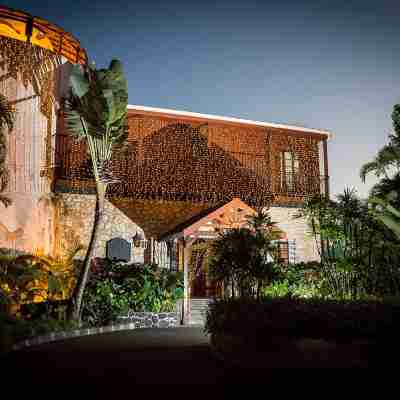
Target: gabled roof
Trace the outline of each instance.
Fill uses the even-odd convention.
[[[234,198],[234,199],[221,206],[206,211],[178,226],[172,231],[163,236],[160,240],[168,240],[180,238],[186,239],[193,238],[207,238],[212,239],[217,237],[219,231],[223,229],[245,227],[247,226],[247,216],[256,214],[256,211],[238,198]],[[280,233],[284,235],[284,231]]]
[[[203,236],[209,238],[216,236],[216,228],[220,228],[231,226],[246,226],[246,216],[251,215],[256,213],[256,211],[238,198],[234,198],[234,199],[221,206],[218,206],[207,210],[192,218],[184,223],[179,225],[173,230],[162,237],[161,240],[166,240],[176,238],[183,238],[185,239],[192,236]]]
[[[333,134],[329,131],[297,126],[250,120],[238,118],[191,112],[187,111],[182,111],[169,109],[135,105],[128,105],[128,112],[132,112],[136,111],[140,113],[163,116],[188,119],[189,120],[196,120],[200,122],[213,122],[211,121],[219,122],[232,123],[240,125],[244,125],[253,126],[275,128],[300,133],[302,132],[319,136],[324,136],[328,139],[332,138]]]

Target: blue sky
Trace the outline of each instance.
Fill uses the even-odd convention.
[[[358,177],[360,165],[372,158],[380,147],[385,144],[392,128],[390,115],[394,104],[400,102],[400,6],[398,1],[383,0],[379,1],[301,1],[190,1],[109,1],[81,2],[73,0],[55,2],[14,0],[1,2],[7,6],[16,8],[47,19],[72,33],[88,51],[89,57],[100,67],[107,66],[111,58],[120,58],[124,63],[129,83],[129,102],[133,104],[169,108],[303,126],[331,130],[335,138],[328,144],[332,195],[341,192],[345,186],[355,187],[361,196],[366,196],[375,179],[368,179],[364,185]]]

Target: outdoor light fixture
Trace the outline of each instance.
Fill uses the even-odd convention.
[[[139,248],[144,247],[145,239],[143,233],[137,231],[133,237],[132,239],[133,241],[134,246]]]

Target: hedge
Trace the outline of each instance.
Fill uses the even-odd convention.
[[[390,339],[398,339],[400,335],[400,303],[393,301],[389,302],[367,301],[344,301],[317,299],[279,298],[271,298],[262,300],[244,299],[218,300],[211,304],[208,311],[205,330],[209,333],[216,335],[220,334],[241,337],[250,343],[267,343],[274,338],[289,340],[304,339],[323,339],[338,342],[348,342],[361,339],[374,341]]]

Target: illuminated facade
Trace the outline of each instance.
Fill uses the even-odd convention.
[[[226,221],[226,212],[234,219],[247,207],[252,210],[267,207],[282,232],[282,249],[286,244],[286,253],[282,256],[288,261],[305,261],[319,259],[315,245],[307,235],[306,221],[291,218],[307,197],[320,193],[329,194],[327,143],[331,133],[320,130],[219,116],[139,106],[129,106],[127,124],[129,135],[125,147],[114,154],[110,167],[120,182],[109,185],[105,217],[100,228],[102,233],[95,252],[97,257],[106,257],[106,242],[117,237],[131,243],[131,262],[151,261],[168,268],[185,270],[186,299],[190,296],[190,246],[218,221]],[[68,80],[71,63],[87,63],[86,53],[71,35],[44,20],[0,7],[0,90],[16,107],[15,128],[7,134],[7,150],[6,161],[9,173],[6,195],[13,201],[10,207],[0,204],[0,248],[20,252],[37,252],[61,257],[79,246],[88,247],[94,212],[94,183],[84,142],[75,142],[64,129],[63,99],[68,92]],[[215,218],[207,219],[215,210],[224,210]],[[196,235],[184,235],[194,227]],[[200,220],[205,226],[197,226]]]

